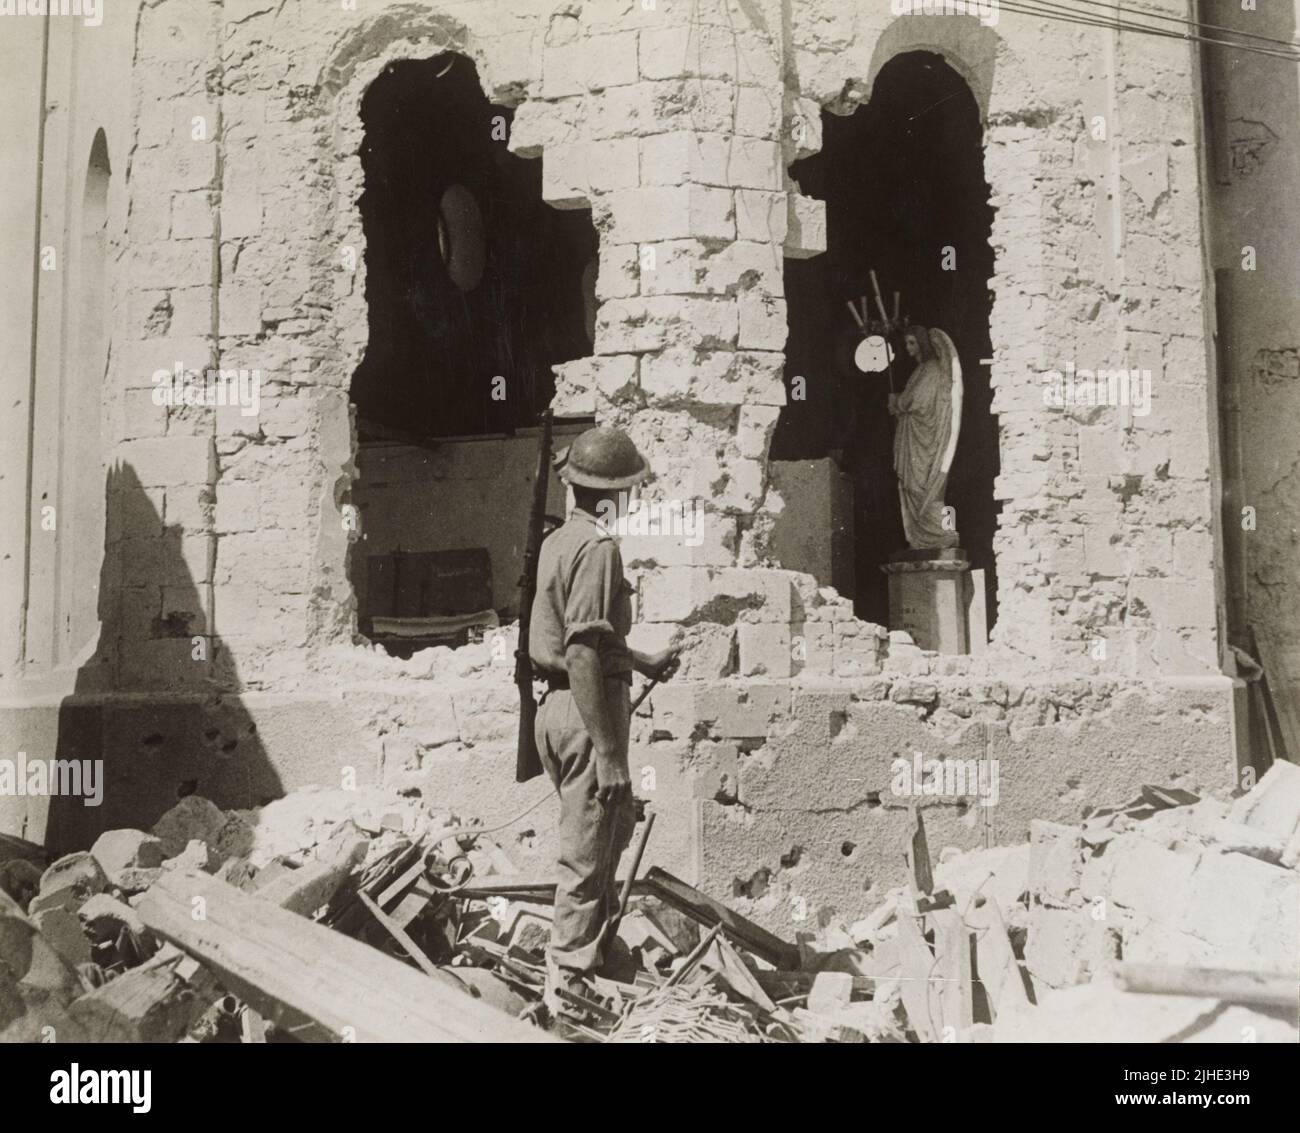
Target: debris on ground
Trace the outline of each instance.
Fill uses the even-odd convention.
[[[149,830],[108,831],[90,848],[46,865],[40,848],[13,838],[0,843],[0,1040],[169,1042],[415,1041],[738,1042],[917,1042],[1296,1041],[1295,960],[1300,900],[1300,767],[1277,762],[1251,791],[1230,802],[1149,786],[1128,804],[1092,809],[1077,826],[1035,821],[1022,845],[930,854],[921,810],[915,807],[905,855],[910,881],[853,924],[832,923],[814,940],[786,941],[660,868],[636,876],[653,814],[620,888],[624,912],[599,974],[544,996],[555,884],[519,871],[481,825],[435,810],[414,792],[301,790],[253,811],[224,811],[197,795],[182,799]]]

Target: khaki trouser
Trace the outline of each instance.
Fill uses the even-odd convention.
[[[636,824],[630,794],[621,805],[602,806],[596,797],[597,783],[593,745],[570,690],[554,690],[546,695],[537,715],[536,738],[542,764],[560,796],[558,877],[550,958],[551,965],[577,972],[588,973],[601,965],[603,939],[619,904],[615,884],[617,866]],[[626,680],[605,678],[605,692],[621,754],[627,757],[630,716],[630,689]]]

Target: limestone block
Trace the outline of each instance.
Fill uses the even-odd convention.
[[[735,99],[734,131],[735,135],[779,140],[783,130],[783,98],[781,84],[775,84],[769,87],[741,86],[736,90]]]
[[[684,681],[710,681],[733,676],[735,671],[735,647],[736,627],[704,623],[688,627],[673,635],[679,639],[682,646],[680,679]],[[685,734],[691,734],[689,728]]]
[[[641,245],[639,259],[641,289],[644,294],[781,296],[783,291],[782,263],[778,249],[750,241],[732,242],[721,246],[696,240],[676,240]]]
[[[1029,933],[1025,947],[1025,960],[1036,987],[1066,988],[1085,981],[1114,953],[1112,938],[1105,921],[1094,920],[1088,906],[1064,909],[1035,906],[1031,913]]]
[[[741,623],[737,628],[739,647],[739,672],[742,677],[759,676],[782,679],[792,676],[792,657],[790,626],[782,623]]]
[[[1145,609],[1153,624],[1159,627],[1175,629],[1186,628],[1211,628],[1215,623],[1215,611],[1212,579],[1208,578],[1190,582],[1161,578],[1139,578],[1132,581],[1131,598]]]
[[[29,914],[34,917],[46,910],[60,908],[74,912],[92,896],[107,888],[108,878],[96,859],[89,852],[79,851],[60,858],[47,868],[41,878],[39,892],[32,900],[28,908]]]
[[[728,625],[737,621],[774,622],[789,626],[792,608],[792,590],[789,571],[739,568],[669,567],[650,574],[642,582],[640,611],[642,620],[653,622],[675,622],[682,623],[711,622]]]
[[[794,98],[787,133],[787,163],[807,157],[819,152],[822,147],[822,127],[821,108],[817,100],[806,98]]]
[[[576,123],[579,107],[577,100],[550,102],[528,99],[518,107],[511,125],[509,148],[511,152],[526,158],[539,158],[548,147],[578,140],[579,132]]]
[[[1288,842],[1300,826],[1300,768],[1296,764],[1276,760],[1252,790],[1233,802],[1229,815],[1231,821],[1240,823]]]
[[[219,534],[255,531],[259,524],[259,487],[254,481],[223,481],[218,484],[214,518],[214,530]]]
[[[183,798],[174,806],[161,816],[152,829],[152,833],[160,842],[164,858],[171,859],[181,854],[193,839],[215,848],[227,823],[227,815],[211,801],[198,795],[190,795]]]
[[[734,802],[737,798],[739,749],[734,741],[699,740],[690,749],[691,776],[690,783],[692,797],[702,799],[711,799],[726,803]]]
[[[782,379],[783,356],[776,352],[694,350],[683,347],[670,348],[643,360],[641,387],[650,404],[740,405],[745,406],[778,407],[785,404],[785,391]]]
[[[742,404],[737,421],[736,437],[737,449],[742,457],[753,459],[762,459],[766,457],[771,435],[780,413],[779,407],[768,405]]]
[[[586,88],[585,77],[587,66],[586,58],[590,49],[584,42],[574,42],[557,45],[548,45],[543,49],[542,97],[549,100],[559,99],[584,93]]]
[[[832,675],[834,668],[834,627],[832,623],[808,621],[797,627],[792,640],[792,648],[795,673],[808,677]]]
[[[825,202],[793,193],[787,195],[788,207],[787,232],[784,244],[785,255],[795,259],[809,258],[826,251],[826,231]]]
[[[679,186],[687,183],[723,187],[730,185],[727,175],[727,148],[729,139],[722,135],[703,135],[687,130],[676,130],[640,138],[641,183],[646,186]]]
[[[90,852],[111,882],[120,871],[129,868],[152,868],[160,865],[164,856],[161,840],[140,830],[120,829],[106,832],[95,841]]]
[[[745,294],[738,298],[739,325],[737,343],[742,349],[779,351],[783,349],[788,335],[786,301],[780,298]]]
[[[719,683],[703,686],[696,699],[697,717],[709,727],[711,734],[724,738],[767,737],[774,722],[788,713],[790,701],[789,683],[748,681],[743,684]]]
[[[1066,908],[1078,903],[1078,892],[1083,872],[1083,848],[1078,828],[1041,820],[1032,820],[1030,826],[1029,885],[1035,901],[1043,905]]]
[[[833,647],[833,672],[838,677],[850,678],[877,674],[881,671],[880,642],[873,626],[854,620],[836,622],[830,625]]]
[[[206,483],[209,479],[210,441],[205,437],[168,436],[127,441],[117,446],[116,455],[123,465],[129,465],[143,487],[173,487],[177,485]]]
[[[207,189],[173,194],[170,213],[171,221],[170,235],[173,239],[210,238],[213,232],[213,210],[208,190]]]
[[[735,300],[719,298],[652,296],[607,301],[601,305],[596,324],[596,346],[598,354],[638,353],[656,350],[671,344],[687,345],[699,349],[714,349],[734,347],[738,330],[738,314]]]
[[[129,274],[136,286],[146,288],[153,287],[168,288],[187,285],[194,286],[206,285],[210,282],[213,253],[212,241],[207,239],[178,239],[174,240],[144,240],[131,245]]]
[[[457,725],[462,742],[473,744],[509,743],[518,737],[518,705],[517,692],[509,685],[457,687],[453,693]]]
[[[561,364],[553,367],[556,378],[555,391],[551,406],[556,415],[560,417],[594,415],[596,411],[596,381],[592,358],[584,358]]]
[[[639,76],[638,67],[638,34],[634,31],[623,31],[605,35],[593,36],[579,43],[583,52],[582,75],[586,88],[592,92],[636,82]]]
[[[577,209],[590,207],[590,189],[587,177],[587,143],[577,142],[573,143],[558,143],[546,148],[542,156],[542,199],[551,206],[560,209]]]
[[[67,908],[55,906],[33,914],[32,918],[39,932],[67,965],[74,966],[92,961],[91,945],[82,930],[81,922],[75,912]]]
[[[1300,934],[1296,921],[1300,913],[1300,874],[1238,853],[1219,854],[1203,853],[1186,890],[1186,899],[1168,919],[1172,926],[1209,943],[1215,949],[1215,966],[1285,971],[1293,968]]]
[[[732,193],[726,189],[686,184],[673,186],[652,186],[611,191],[605,199],[611,223],[603,237],[616,244],[649,242],[687,238],[732,240],[736,233]]]
[[[734,29],[726,25],[692,23],[641,30],[639,47],[639,66],[641,77],[649,79],[692,77],[729,80],[738,84],[770,87],[780,81],[778,52],[769,39],[753,31]]]
[[[630,297],[638,293],[640,279],[639,250],[637,245],[602,245],[596,287],[597,298],[601,300]]]
[[[776,245],[784,247],[790,227],[786,193],[738,189],[735,194],[735,215],[737,239],[768,245]]]

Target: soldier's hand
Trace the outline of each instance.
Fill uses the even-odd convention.
[[[614,759],[604,759],[597,755],[596,760],[597,800],[604,807],[617,804],[631,796],[631,782],[625,761]]]
[[[680,668],[681,645],[672,645],[654,654],[649,658],[650,662],[651,675],[655,680],[662,682],[671,678]]]

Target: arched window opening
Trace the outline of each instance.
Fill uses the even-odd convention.
[[[960,427],[943,497],[968,560],[961,616],[980,620],[981,597],[990,629],[996,614],[996,571],[992,548],[999,507],[993,489],[999,466],[998,435],[989,377],[992,252],[989,242],[993,212],[983,170],[982,128],[977,103],[965,81],[936,54],[918,51],[898,55],[881,69],[869,101],[849,116],[823,115],[823,149],[790,169],[803,193],[827,201],[827,253],[785,263],[789,321],[786,376],[791,395],[773,438],[772,461],[774,478],[802,527],[818,526],[815,539],[776,539],[783,566],[811,570],[852,598],[859,617],[901,630],[897,591],[891,616],[891,578],[881,569],[910,555],[902,521],[894,448],[896,420],[889,411],[890,386],[901,394],[915,365],[905,352],[906,324],[944,330],[955,346],[963,379]],[[860,321],[885,323],[892,365],[885,365],[882,343],[866,340]],[[808,563],[789,561],[783,546],[814,551]],[[938,641],[913,633],[926,648],[941,648]],[[982,594],[974,593],[974,579],[982,579]],[[882,294],[878,305],[871,272]]]
[[[357,480],[351,489],[364,537],[353,550],[351,571],[361,631],[401,656],[428,645],[456,642],[514,613],[541,413],[554,395],[554,365],[589,355],[598,237],[587,210],[558,211],[541,200],[541,162],[517,157],[508,148],[512,110],[488,103],[471,60],[450,52],[428,60],[394,62],[370,85],[362,101],[364,189],[358,201],[364,230],[369,342],[350,386],[358,428]]]

